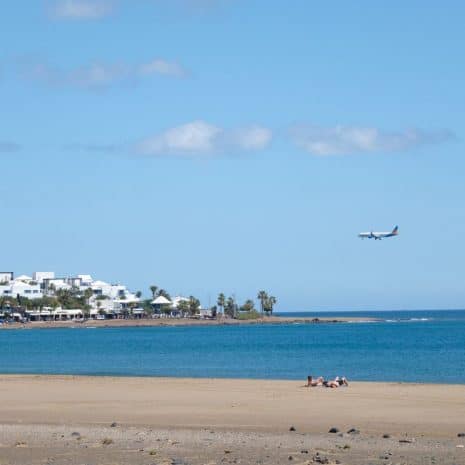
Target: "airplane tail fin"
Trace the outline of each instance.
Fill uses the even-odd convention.
[[[394,229],[393,229],[391,234],[396,235],[398,234],[398,226],[396,225]]]

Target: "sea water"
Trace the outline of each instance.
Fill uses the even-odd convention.
[[[302,323],[271,325],[146,327],[103,328],[27,329],[0,331],[0,373],[141,376],[204,377],[306,380],[307,375],[330,377],[345,376],[350,380],[449,383],[465,383],[465,311],[447,311],[413,312],[290,314],[286,315],[336,318],[340,316],[349,317],[372,316],[382,321],[371,323],[325,324],[306,324]]]

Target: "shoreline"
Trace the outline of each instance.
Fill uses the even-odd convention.
[[[375,318],[355,317],[339,317],[335,318],[315,317],[278,317],[272,316],[251,320],[245,320],[227,319],[223,318],[214,320],[182,318],[132,319],[98,320],[86,320],[82,322],[76,321],[58,321],[15,323],[4,324],[0,326],[0,330],[23,329],[41,329],[64,328],[103,328],[134,327],[164,327],[187,326],[228,326],[251,325],[271,325],[294,324],[339,324],[362,323],[371,323],[383,321]]]

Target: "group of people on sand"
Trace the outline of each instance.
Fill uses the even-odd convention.
[[[348,382],[346,378],[337,376],[334,380],[326,380],[321,376],[315,379],[310,375],[307,378],[307,385],[304,387],[316,387],[321,386],[329,388],[338,388],[342,386],[349,386]]]

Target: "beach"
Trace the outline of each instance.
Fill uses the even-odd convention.
[[[464,438],[456,436],[465,430],[465,386],[451,385],[353,382],[347,389],[304,388],[304,382],[259,380],[49,376],[1,375],[0,380],[0,416],[1,420],[0,451],[3,463],[102,463],[160,464],[281,463],[340,463],[344,464],[401,463],[423,464],[428,463],[465,463]],[[337,433],[329,433],[330,428],[337,428]]]

